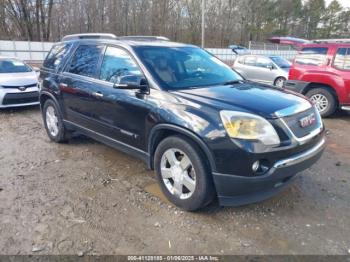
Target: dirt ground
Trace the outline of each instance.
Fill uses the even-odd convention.
[[[45,132],[38,107],[20,109],[0,110],[0,254],[205,254],[350,254],[350,141],[349,137],[350,123],[350,114],[342,113],[332,119],[325,120],[328,131],[328,148],[320,161],[313,167],[299,175],[294,184],[282,193],[269,200],[260,203],[238,208],[219,207],[216,203],[198,213],[184,212],[166,202],[159,192],[153,172],[147,171],[145,165],[140,161],[87,138],[81,137],[74,138],[67,144],[57,144],[50,142]]]

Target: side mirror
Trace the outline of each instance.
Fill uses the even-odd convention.
[[[275,69],[273,68],[275,67],[271,64],[266,66],[268,67],[267,68],[271,70]]]
[[[148,92],[148,88],[149,89],[147,80],[142,76],[132,75],[124,75],[126,76],[121,76],[117,77],[113,87],[117,89],[125,89],[129,90],[138,89],[143,92]]]

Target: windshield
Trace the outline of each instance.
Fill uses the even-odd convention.
[[[31,72],[32,70],[29,66],[18,60],[13,60],[7,59],[5,60],[0,60],[0,73],[16,73]]]
[[[202,49],[195,47],[136,47],[135,50],[144,64],[162,88],[171,90],[178,89],[185,89],[206,86],[218,85],[230,82],[244,80],[228,66],[213,56]]]
[[[290,68],[292,63],[287,60],[281,57],[277,57],[277,56],[275,57],[270,57],[270,58],[278,67],[283,68]]]

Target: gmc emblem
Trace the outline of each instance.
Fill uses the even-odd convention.
[[[315,123],[316,122],[316,118],[314,113],[311,114],[305,117],[300,119],[299,122],[301,127],[304,128],[309,126]]]

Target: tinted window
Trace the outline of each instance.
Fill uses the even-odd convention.
[[[52,69],[58,69],[64,57],[65,57],[69,50],[71,46],[71,44],[60,44],[52,47],[52,48],[45,60],[43,64],[44,69],[45,68]]]
[[[218,59],[202,49],[194,47],[136,47],[135,49],[139,57],[162,88],[169,89],[184,89],[205,86],[217,85],[232,81],[242,80],[242,78],[228,66]]]
[[[18,60],[7,59],[5,60],[0,60],[0,73],[16,73],[31,72],[32,70],[29,66]]]
[[[104,46],[100,45],[101,46],[89,45],[80,45],[76,50],[73,56],[69,67],[67,70],[68,72],[79,75],[91,77],[95,77],[96,76],[96,72],[98,65],[103,49]]]
[[[113,47],[108,47],[105,54],[101,68],[100,75],[100,79],[114,83],[115,83],[117,77],[129,75],[133,75],[142,76],[142,73],[137,65],[127,52],[119,48]]]
[[[246,56],[244,63],[247,65],[251,66],[255,66],[256,61],[256,57],[252,56],[248,56],[247,58]]]
[[[334,63],[334,67],[335,67],[342,70],[350,70],[350,49],[346,48],[339,48],[337,51],[336,58],[335,56]]]
[[[328,48],[320,47],[313,47],[311,48],[303,48],[300,53],[296,56],[295,63],[305,65],[312,65],[319,66],[325,64]]]
[[[267,58],[262,57],[258,57],[256,61],[256,66],[258,67],[267,68],[273,66],[271,60]]]

